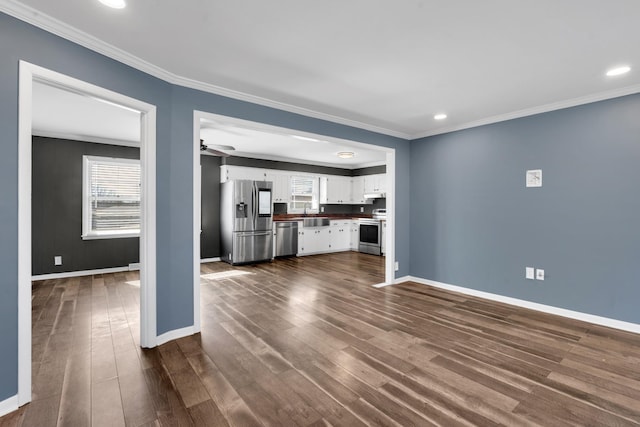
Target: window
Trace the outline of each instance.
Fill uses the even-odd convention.
[[[139,236],[140,228],[140,161],[135,159],[126,159],[88,156],[83,156],[83,239],[95,239]]]
[[[305,176],[291,176],[291,195],[289,205],[289,212],[293,213],[312,212],[317,212],[319,205],[319,181],[317,177]]]

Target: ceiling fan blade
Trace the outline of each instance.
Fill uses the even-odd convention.
[[[229,157],[230,155],[230,154],[211,148],[207,148],[203,151],[205,151],[212,154],[216,156],[223,157]]]
[[[235,150],[235,147],[227,145],[215,144],[207,144],[207,147],[212,147],[216,149],[221,150],[231,151]]]

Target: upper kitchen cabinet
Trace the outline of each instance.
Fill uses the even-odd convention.
[[[357,176],[352,178],[352,197],[351,199],[353,204],[364,204],[369,202],[363,198],[364,192],[365,194],[364,187],[364,176]]]
[[[273,202],[278,203],[288,203],[290,199],[290,193],[291,195],[290,186],[290,182],[291,178],[289,174],[283,173],[279,173],[271,171],[266,173],[266,181],[273,181]]]
[[[376,174],[374,175],[368,175],[364,176],[364,193],[386,193],[386,174]]]
[[[265,169],[247,167],[223,165],[221,168],[221,183],[230,180],[249,180],[264,181],[266,178]]]
[[[352,203],[352,177],[336,176],[325,176],[320,178],[320,203],[325,204],[348,204]]]

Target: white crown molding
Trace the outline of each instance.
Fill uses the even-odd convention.
[[[628,95],[640,92],[640,85],[635,85],[525,109],[489,117],[457,125],[438,128],[413,134],[403,132],[302,107],[206,83],[177,75],[105,42],[63,22],[40,12],[15,0],[0,0],[0,11],[115,60],[172,84],[247,102],[306,116],[408,140],[414,140],[514,119]]]
[[[412,276],[407,276],[396,280],[395,283],[411,282],[482,298],[524,308],[531,309],[537,311],[561,316],[594,324],[640,334],[640,324],[632,323],[595,315],[575,311],[519,299],[477,290],[435,281]]]
[[[410,135],[402,132],[305,108],[241,92],[210,84],[177,75],[116,47],[65,23],[14,0],[0,0],[0,11],[56,35],[139,70],[172,84],[252,103],[306,116],[404,139],[409,139]]]
[[[481,126],[500,122],[534,115],[553,111],[577,106],[615,98],[633,94],[640,92],[640,84],[630,86],[561,101],[499,115],[489,117],[474,121],[448,127],[443,127],[412,135],[409,139],[414,140],[427,137]]]

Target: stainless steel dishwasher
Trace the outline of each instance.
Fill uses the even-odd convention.
[[[279,257],[296,255],[298,248],[298,222],[294,221],[278,221],[274,223],[275,225],[275,256]]]

